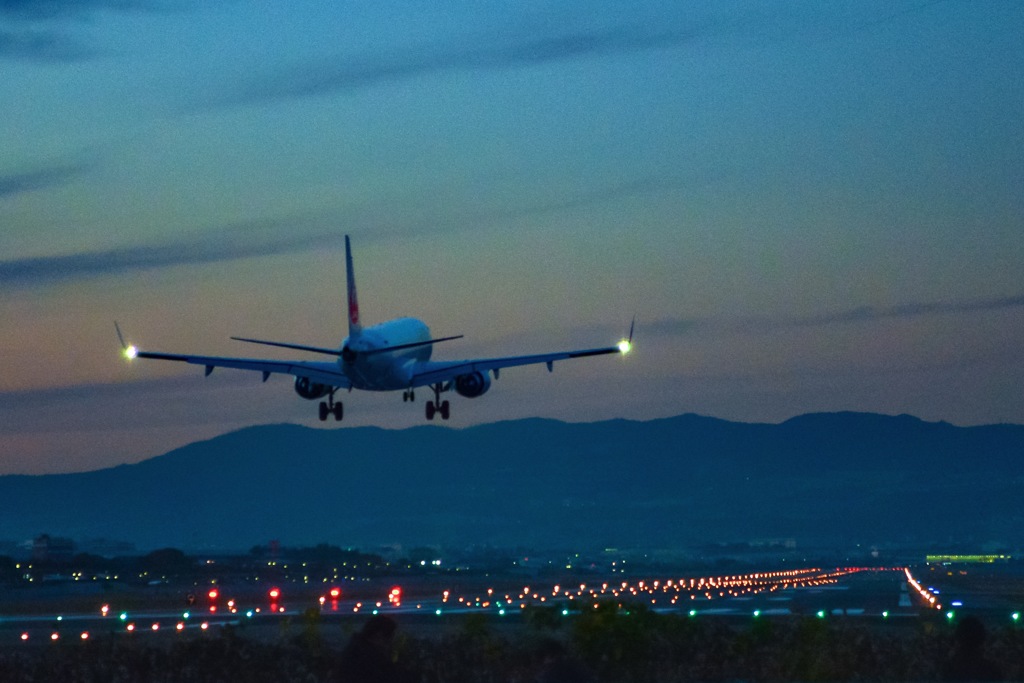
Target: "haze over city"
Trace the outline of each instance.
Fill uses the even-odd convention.
[[[336,346],[345,334],[343,234],[351,234],[364,322],[416,315],[438,336],[466,335],[433,351],[442,360],[613,345],[637,317],[634,353],[506,371],[479,400],[457,399],[449,427],[534,416],[584,422],[620,417],[643,420],[691,412],[733,420],[777,422],[802,413],[849,410],[911,415],[961,425],[1024,421],[1022,334],[1024,330],[1024,129],[1023,4],[1006,2],[532,3],[441,4],[339,3],[190,3],[173,0],[0,2],[0,281],[0,474],[83,471],[137,461],[241,427],[272,422],[317,424],[316,405],[296,397],[289,379],[220,369],[204,380],[201,368],[123,359],[112,324],[117,319],[131,341],[154,351],[298,358],[297,351],[247,348],[228,338],[234,335]],[[392,394],[352,393],[342,425],[404,427],[423,423],[423,411]]]

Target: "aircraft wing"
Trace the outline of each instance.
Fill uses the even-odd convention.
[[[351,388],[351,382],[337,364],[329,362],[301,361],[290,361],[191,355],[151,352],[136,350],[129,357],[177,361],[204,366],[208,376],[215,368],[219,367],[262,372],[264,381],[272,374],[282,374],[306,378],[318,383],[338,388]]]
[[[624,342],[616,346],[541,354],[483,359],[452,361],[430,361],[417,364],[413,374],[412,386],[421,386],[450,381],[458,376],[476,371],[482,372],[495,371],[509,367],[546,363],[550,372],[555,361],[616,353],[624,353],[628,351],[628,343]]]

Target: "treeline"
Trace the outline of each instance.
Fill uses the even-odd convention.
[[[527,617],[523,628],[511,629],[484,615],[472,615],[426,632],[421,624],[401,625],[395,649],[396,662],[423,683],[537,681],[544,667],[543,645],[555,638],[598,682],[653,683],[684,681],[869,681],[942,680],[956,647],[953,624],[920,619],[895,625],[874,621],[808,617],[752,619],[744,624],[717,618],[659,614],[641,609],[622,610],[606,606],[557,621],[540,610]],[[187,636],[166,641],[116,636],[79,643],[40,644],[34,648],[0,650],[0,681],[139,683],[173,681],[325,682],[344,680],[338,664],[343,640],[336,624],[323,624],[315,610],[270,637],[238,628],[198,637]],[[984,654],[999,667],[1005,680],[1024,680],[1024,632],[1013,627],[990,625]]]

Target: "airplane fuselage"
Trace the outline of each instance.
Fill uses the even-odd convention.
[[[353,388],[375,391],[387,391],[407,389],[411,386],[415,363],[429,361],[433,347],[428,344],[405,349],[373,353],[375,350],[408,344],[424,342],[430,339],[430,330],[426,324],[416,318],[399,318],[362,329],[358,334],[347,337],[343,340],[342,349],[347,349],[352,353],[344,353],[337,361],[351,381]]]

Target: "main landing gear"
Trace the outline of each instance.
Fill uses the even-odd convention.
[[[433,420],[436,413],[441,415],[442,420],[448,420],[450,415],[450,407],[448,399],[442,402],[439,395],[450,388],[450,384],[436,383],[432,387],[435,397],[434,401],[427,401],[425,413],[427,420]]]
[[[322,401],[319,405],[319,421],[326,421],[329,415],[333,415],[335,421],[341,421],[343,417],[343,405],[342,401],[334,402],[334,390],[331,390],[328,395],[328,401]]]

